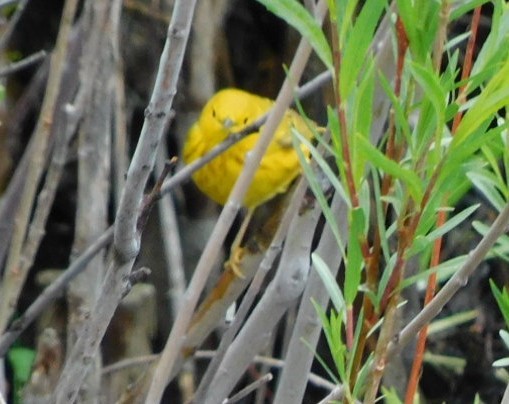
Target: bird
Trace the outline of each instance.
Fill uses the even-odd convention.
[[[183,159],[186,165],[204,156],[213,148],[235,133],[252,124],[272,108],[274,101],[237,88],[225,88],[213,95],[203,108],[198,119],[189,130],[183,148]],[[269,146],[256,171],[242,203],[250,211],[279,194],[285,192],[301,172],[300,160],[292,142],[292,128],[308,139],[313,139],[313,128],[317,126],[313,121],[307,121],[294,110],[288,109],[279,125]],[[224,205],[244,165],[247,153],[254,148],[260,135],[260,129],[238,142],[195,172],[192,176],[194,182],[203,193],[220,205]],[[309,152],[304,146],[300,146],[305,156],[309,156]]]

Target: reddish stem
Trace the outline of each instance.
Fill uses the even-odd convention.
[[[376,314],[372,302],[366,294],[363,299],[363,308],[365,319],[355,355],[351,380],[349,384],[353,387],[364,352],[366,343],[366,336],[370,328],[377,322],[378,318]],[[379,272],[381,249],[381,242],[380,233],[376,230],[371,253],[369,253],[369,247],[366,242],[363,250],[366,266],[366,283],[369,290],[376,292],[377,284],[379,277]],[[409,43],[407,34],[402,21],[399,15],[396,22],[396,34],[398,45],[398,50],[394,89],[395,95],[399,98],[401,91],[401,85],[405,58]],[[402,153],[401,147],[396,142],[396,134],[393,116],[391,115],[389,126],[389,134],[385,152],[388,158],[397,161]],[[381,195],[386,196],[390,194],[392,183],[392,177],[386,174],[382,180]],[[388,205],[385,202],[383,211],[386,215]]]
[[[480,22],[481,10],[481,6],[475,8],[472,16],[471,31],[466,50],[462,72],[461,81],[466,81],[471,72],[473,61],[473,56],[477,37],[478,27]],[[467,84],[464,84],[460,87],[457,99],[458,105],[462,105],[466,100],[466,92]],[[461,121],[463,114],[462,112],[458,111],[454,118],[451,131],[454,135]]]
[[[359,202],[354,180],[350,151],[346,114],[345,113],[345,107],[342,101],[341,86],[340,75],[341,77],[341,62],[342,58],[337,31],[337,27],[333,25],[331,28],[331,33],[333,48],[333,60],[336,77],[336,81],[334,87],[334,94],[339,124],[342,148],[342,154],[345,170],[346,181],[353,209],[359,206]]]
[[[426,345],[428,325],[425,325],[419,333],[416,350],[408,384],[405,400],[405,404],[412,404],[416,393],[420,377],[424,353]],[[424,307],[431,301],[435,294],[436,288],[436,272],[432,272],[429,277],[424,303]],[[436,267],[440,261],[440,257],[442,241],[442,237],[440,237],[435,240],[433,248],[430,266],[432,268]],[[437,223],[437,228],[443,226],[446,220],[446,214],[444,210],[438,212]]]

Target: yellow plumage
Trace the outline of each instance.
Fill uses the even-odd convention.
[[[198,120],[189,131],[183,150],[184,162],[189,163],[205,155],[215,146],[226,139],[231,134],[237,132],[263,115],[272,107],[274,101],[237,89],[224,89],[215,94],[204,107]],[[278,128],[270,145],[257,170],[243,202],[246,207],[253,208],[267,201],[279,193],[285,192],[290,184],[299,174],[301,170],[297,154],[292,145],[291,132],[292,127],[307,138],[312,138],[312,133],[300,115],[292,110],[288,110]],[[230,148],[225,152],[194,173],[193,178],[198,188],[217,203],[224,205],[244,165],[246,153],[253,149],[259,138],[259,131],[248,136]]]

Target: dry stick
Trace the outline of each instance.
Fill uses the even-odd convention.
[[[463,265],[442,288],[436,295],[407,326],[405,326],[401,332],[395,336],[393,341],[389,345],[387,359],[399,351],[414,338],[421,329],[440,313],[443,308],[451,299],[458,290],[466,286],[469,278],[489,252],[491,248],[501,235],[505,233],[508,229],[509,219],[509,204],[507,204],[495,220],[490,229],[482,239],[475,249],[468,254],[469,258]]]
[[[103,367],[101,371],[102,375],[107,375],[111,373],[117,372],[129,367],[135,366],[137,367],[141,365],[148,365],[159,358],[160,354],[153,354],[147,355],[134,357],[123,359],[110,365]]]
[[[223,209],[195,270],[182,304],[182,309],[176,319],[160,360],[154,374],[153,380],[147,396],[147,403],[156,403],[160,401],[182,347],[183,337],[189,324],[201,293],[210,274],[213,264],[216,260],[225,238],[242,203],[243,198],[278,125],[287,109],[291,101],[293,93],[292,88],[294,83],[299,81],[311,51],[310,45],[303,39],[298,48],[294,60],[291,65],[288,76],[283,85],[265,125],[262,129],[259,140],[256,146],[246,160],[245,165]],[[322,20],[327,8],[326,1],[322,0],[317,7]]]
[[[165,263],[167,269],[166,274],[169,285],[169,289],[168,294],[172,318],[176,318],[185,292],[186,284],[186,277],[183,256],[183,250],[180,235],[179,224],[173,198],[163,198],[158,204],[158,208],[161,238]],[[179,379],[183,398],[187,395],[182,387],[184,385],[183,380],[188,379],[194,381],[196,371],[193,360],[185,363]],[[156,163],[156,168],[158,172],[162,171],[166,161],[165,157],[167,148],[167,143],[164,137],[159,148]],[[191,390],[195,391],[194,383]]]
[[[22,199],[16,215],[15,224],[15,231],[12,240],[3,281],[1,286],[0,319],[0,332],[3,332],[12,314],[27,273],[21,273],[19,269],[21,254],[28,226],[29,219],[38,185],[41,177],[48,144],[48,139],[51,129],[65,65],[65,59],[68,47],[68,40],[71,30],[73,20],[77,7],[78,0],[67,0],[64,7],[60,31],[57,39],[55,51],[51,60],[51,69],[41,112],[34,135],[35,140],[33,149],[34,154],[29,166]]]
[[[319,402],[318,404],[328,404],[332,402],[339,402],[345,398],[345,391],[344,387],[340,386],[338,386]]]
[[[122,192],[125,186],[125,174],[129,165],[128,152],[126,105],[126,96],[123,59],[120,47],[121,37],[121,16],[123,4],[123,0],[113,0],[112,5],[111,32],[111,45],[114,67],[113,88],[113,111],[114,117],[112,151],[112,176],[113,202],[114,210],[118,208]]]
[[[306,384],[299,381],[304,379],[309,372],[314,359],[314,349],[318,342],[322,327],[316,315],[316,311],[310,299],[314,299],[320,307],[326,307],[330,298],[317,270],[312,270],[303,295],[299,309],[294,330],[285,359],[285,364],[278,385],[274,402],[282,404],[290,404],[302,401],[306,388]],[[342,259],[341,252],[338,247],[336,239],[330,225],[326,224],[320,238],[320,242],[315,250],[316,254],[323,259],[328,266],[333,277],[337,275]],[[342,239],[346,238],[348,229],[346,217],[348,208],[346,203],[337,192],[333,198],[331,209],[335,217],[339,218],[339,234]]]
[[[235,394],[228,399],[225,400],[221,403],[226,404],[232,404],[237,402],[248,395],[253,391],[257,389],[264,384],[268,383],[273,379],[273,375],[271,373],[267,373]]]
[[[110,226],[101,236],[84,251],[82,255],[73,262],[64,273],[57,278],[29,307],[22,316],[12,323],[7,332],[3,333],[0,339],[0,357],[3,356],[9,347],[15,340],[42,312],[52,301],[62,294],[64,289],[72,279],[86,269],[86,266],[91,259],[105,247],[111,243],[113,239],[113,226]],[[161,191],[161,195],[168,193],[176,186],[190,177],[193,172],[199,169],[237,142],[249,134],[259,130],[259,126],[251,126],[232,136],[226,141],[217,146],[205,156],[184,167],[177,173],[163,184]]]
[[[108,227],[108,213],[111,143],[112,99],[111,80],[113,68],[109,33],[112,9],[110,2],[89,2],[84,5],[81,22],[85,35],[79,70],[80,93],[86,93],[85,110],[78,134],[78,175],[77,198],[72,259],[82,251]],[[81,313],[88,313],[98,295],[106,268],[105,254],[98,254],[88,265],[91,270],[76,277],[69,286],[67,297],[68,304],[67,349],[71,349],[77,339],[84,324],[88,319]],[[92,372],[88,372],[84,386],[80,392],[80,401],[88,403],[98,399],[101,382],[99,370],[101,366],[100,356],[96,355],[91,361]]]
[[[227,350],[241,326],[249,311],[262,285],[264,280],[280,251],[292,219],[295,213],[301,204],[307,185],[307,181],[302,178],[299,183],[292,197],[291,202],[286,210],[275,235],[267,252],[247,290],[233,321],[230,326],[223,335],[215,355],[209,365],[201,381],[196,393],[196,402],[203,402],[206,392]]]
[[[17,6],[14,14],[9,20],[7,28],[4,32],[0,41],[0,53],[4,53],[3,52],[8,43],[16,25],[21,17],[22,14],[29,0],[21,0]],[[7,1],[1,6],[9,4],[9,1]]]
[[[46,51],[42,50],[28,56],[17,62],[11,63],[6,66],[0,70],[0,77],[6,76],[23,69],[30,66],[43,60],[47,55]]]
[[[318,375],[311,372],[309,372],[306,376],[309,381],[315,386],[331,391],[335,389],[337,385]],[[272,367],[283,368],[285,365],[285,361],[280,359],[258,355],[254,357],[252,362],[256,364],[262,364],[267,365]],[[203,358],[207,359],[212,358],[216,355],[216,351],[204,350],[200,350],[195,353],[194,357],[198,359],[202,359]]]
[[[222,401],[230,392],[248,367],[254,356],[263,350],[272,339],[272,335],[280,319],[285,313],[299,298],[306,284],[310,268],[310,256],[315,229],[321,214],[320,204],[316,204],[301,215],[297,212],[293,215],[283,251],[274,277],[236,338],[230,345],[219,368],[209,386],[204,398],[201,402],[211,404]]]
[[[54,396],[56,403],[71,402],[75,400],[87,370],[90,360],[96,353],[109,323],[122,296],[123,286],[129,274],[140,247],[140,230],[138,226],[138,217],[143,204],[144,188],[154,164],[157,147],[170,115],[172,102],[176,91],[176,86],[191,25],[195,1],[175,1],[175,3],[165,45],[161,56],[159,68],[153,93],[145,114],[145,121],[141,132],[140,139],[128,171],[125,188],[116,217],[114,236],[114,254],[113,261],[108,270],[99,296],[92,310],[90,319],[85,324],[81,334],[69,355]]]
[[[52,301],[63,294],[64,289],[73,278],[80,272],[84,270],[92,258],[101,250],[111,243],[113,236],[113,227],[111,227],[104,233],[75,260],[65,272],[57,278],[57,280],[47,287],[21,316],[12,323],[8,331],[5,332],[0,339],[0,357],[4,356],[10,346],[16,339],[40,314]]]
[[[33,151],[32,148],[37,139],[32,136],[29,141],[29,145],[24,148],[21,161],[16,166],[15,171],[0,201],[0,263],[4,263],[9,246],[14,226],[14,217],[13,213],[19,205]],[[50,65],[48,57],[39,68],[25,91],[14,107],[10,112],[8,121],[5,128],[9,139],[19,139],[22,132],[22,128],[23,124],[36,105],[40,103],[39,96],[42,92],[45,85]],[[54,141],[54,130],[49,133],[49,149]],[[16,148],[20,148],[19,144]]]
[[[87,263],[113,240],[113,226],[111,226],[93,243],[83,253],[80,257],[69,266],[67,270],[54,281],[29,307],[21,317],[16,320],[0,338],[0,357],[4,355],[8,348],[15,340],[42,312],[48,305],[62,293],[72,279],[86,269]],[[203,157],[182,168],[172,177],[165,181],[161,189],[161,196],[170,192],[173,188],[189,178],[196,171],[218,156],[226,150],[250,134],[258,131],[265,122],[268,116],[264,115],[247,127],[232,135],[225,141],[215,147]],[[330,72],[323,72],[300,88],[297,92],[299,97],[305,97],[325,84],[330,80]]]
[[[174,319],[177,315],[182,297],[185,291],[186,280],[183,259],[183,251],[179,234],[179,226],[174,204],[171,198],[164,198],[159,203],[159,214],[163,246],[164,250],[163,252],[167,261],[167,275],[170,286],[170,291],[171,311]],[[167,148],[165,139],[163,139],[159,149],[156,164],[157,171],[161,172],[166,164],[165,156]]]
[[[13,229],[15,224],[13,214],[19,206],[32,154],[34,153],[34,149],[35,139],[32,137],[24,151],[21,159],[17,165],[14,172],[0,201],[0,264],[5,262],[5,257],[8,252],[10,242]],[[0,268],[0,276],[2,275],[4,268]]]
[[[509,404],[509,385],[508,383],[504,392],[501,402],[501,404]]]
[[[104,375],[119,371],[132,366],[148,365],[159,358],[161,354],[151,354],[153,355],[148,355],[131,358],[123,359],[110,365],[104,367],[101,373]],[[310,371],[306,376],[313,385],[320,388],[331,391],[338,387],[338,386],[326,379]],[[270,357],[260,356],[255,356],[252,363],[268,365],[272,367],[281,368],[285,367],[285,361],[283,360]],[[210,359],[216,357],[216,351],[204,350],[195,351],[194,357],[197,359]]]

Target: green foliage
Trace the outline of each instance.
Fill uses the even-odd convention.
[[[347,307],[351,308],[357,295],[358,288],[361,282],[361,271],[364,264],[361,248],[361,244],[364,238],[365,231],[365,217],[361,208],[354,208],[351,212],[351,217],[349,221],[350,225],[347,258],[345,272],[345,282],[344,286],[345,292],[345,298]]]
[[[444,2],[423,0],[396,0],[397,10],[383,21],[390,26],[393,41],[387,44],[396,53],[404,49],[396,21],[401,22],[408,39],[408,51],[401,57],[405,65],[397,78],[401,85],[396,89],[395,80],[376,57],[375,34],[388,7],[387,1],[328,0],[332,39],[330,46],[313,18],[296,0],[259,0],[277,15],[285,19],[308,40],[329,69],[333,66],[335,99],[341,103],[327,106],[328,132],[316,134],[316,142],[310,142],[295,132],[294,140],[305,174],[342,253],[344,272],[340,284],[333,277],[323,258],[313,253],[312,262],[332,300],[333,308],[329,311],[316,306],[335,365],[334,375],[344,384],[349,398],[361,400],[371,381],[370,370],[374,353],[368,351],[363,341],[393,323],[385,321],[383,301],[398,295],[403,289],[427,282],[430,275],[435,273],[440,281],[446,281],[470,258],[464,250],[431,268],[430,259],[435,241],[458,229],[472,226],[483,235],[489,230],[489,225],[471,221],[480,204],[474,203],[460,209],[458,203],[468,190],[474,190],[497,211],[501,211],[509,201],[509,141],[506,111],[509,105],[509,7],[501,0],[493,0],[492,27],[486,40],[482,43],[468,78],[461,81],[460,74],[465,62],[456,48],[464,45],[470,35],[467,31],[452,38],[439,38],[438,34],[447,29],[440,24],[450,24],[487,0],[454,1],[448,15]],[[375,118],[384,110],[379,101],[385,97],[391,105],[384,136],[378,144],[373,142]],[[329,193],[324,193],[323,178],[327,178],[331,189],[344,199],[349,211],[346,217],[337,217],[330,207]],[[501,237],[487,257],[501,257],[509,262],[509,237]],[[509,325],[509,294],[492,286],[493,292]],[[445,324],[449,327],[471,318],[472,313],[452,315]],[[404,272],[410,257],[419,264],[418,272],[409,276]],[[383,389],[386,402],[401,402],[394,391]],[[442,49],[444,58],[440,71],[436,66],[436,49]],[[437,227],[437,214],[444,211],[447,215],[444,225]],[[348,233],[342,234],[341,221],[347,221]],[[376,277],[373,285],[364,281],[373,269],[370,275]],[[301,151],[302,145],[311,152],[310,160]],[[500,337],[509,344],[509,333],[502,332]],[[363,312],[370,302],[373,306],[372,313]],[[370,325],[366,328],[362,326],[368,313]],[[460,115],[459,125],[453,129],[453,121]],[[393,285],[395,268],[401,272]],[[359,363],[354,363],[355,356],[365,358]],[[354,336],[347,347],[346,336]],[[397,331],[393,330],[382,335],[395,335]]]
[[[440,4],[438,1],[418,0],[413,1],[403,0],[397,0],[397,4],[400,16],[403,21],[409,40],[409,45],[412,55],[416,62],[422,64],[428,59],[435,40],[440,14]]]
[[[29,379],[32,365],[35,358],[35,354],[34,350],[22,347],[13,347],[8,352],[7,358],[13,370],[14,392],[14,404],[22,404],[22,397],[21,395],[23,387],[25,386]]]
[[[506,324],[506,328],[509,328],[509,291],[505,288],[499,289],[494,282],[490,278],[490,285],[492,293],[503,316],[504,320]],[[502,341],[507,349],[509,350],[509,332],[503,329],[498,332]],[[493,364],[494,367],[509,367],[509,357],[506,357],[496,360]]]
[[[331,273],[331,272],[327,265],[320,256],[313,252],[312,257],[312,262],[315,269],[318,273],[325,286],[337,313],[343,313],[346,307],[344,298],[342,292]]]
[[[507,328],[509,328],[509,293],[506,288],[498,289],[495,283],[490,279],[490,286],[493,294],[496,300],[500,310],[504,318]]]
[[[358,83],[358,78],[360,73],[365,70],[366,62],[369,67],[370,61],[368,54],[377,24],[382,12],[386,6],[386,2],[381,0],[367,0],[356,18],[348,21],[351,27],[338,26],[341,32],[337,33],[339,38],[345,38],[340,48],[342,51],[342,58],[341,62],[342,66],[340,77],[341,92],[344,98],[349,98]],[[361,83],[366,82],[362,79]],[[342,20],[346,23],[346,19]]]

